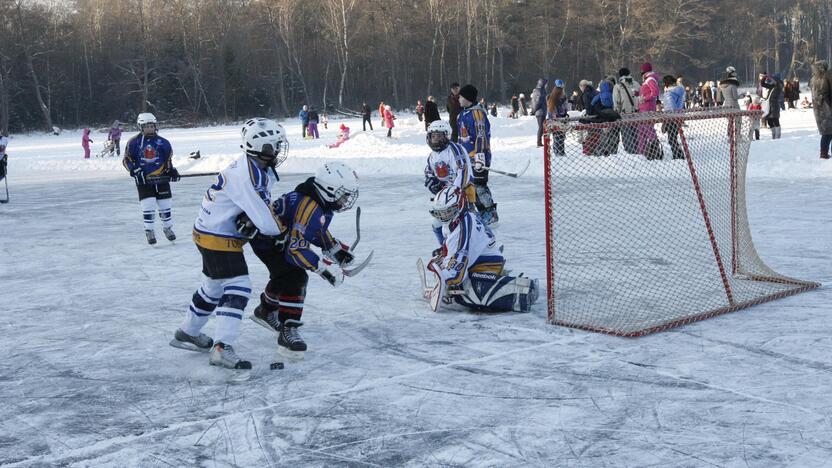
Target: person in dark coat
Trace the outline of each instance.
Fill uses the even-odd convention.
[[[813,98],[813,110],[819,132],[821,135],[820,159],[830,159],[830,146],[832,146],[832,74],[826,61],[817,61],[812,66],[813,70],[813,74],[810,85]]]
[[[543,123],[546,117],[547,104],[546,103],[547,94],[546,92],[547,80],[543,78],[539,78],[536,88],[533,91],[531,97],[531,102],[532,112],[536,118],[538,124],[537,139],[537,146],[542,148],[543,144],[542,140],[543,132]]]
[[[450,93],[447,99],[446,109],[449,115],[449,120],[452,130],[451,141],[458,143],[459,133],[457,123],[457,119],[461,111],[459,101],[460,84],[455,82],[451,84]]]
[[[436,104],[434,96],[429,96],[425,104],[425,111],[424,116],[425,130],[427,131],[428,126],[435,121],[440,120],[440,117],[437,104]]]
[[[515,94],[511,98],[511,103],[510,101],[511,109],[512,109],[510,114],[509,117],[514,119],[518,118],[519,106],[518,98]]]
[[[766,76],[761,80],[761,85],[765,90],[763,98],[768,101],[768,113],[766,116],[766,121],[771,131],[772,139],[779,139],[781,135],[780,119],[781,103],[783,99],[783,86],[778,74],[772,76]]]
[[[363,102],[362,107],[362,123],[363,131],[367,131],[365,130],[368,123],[372,132],[373,129],[371,118],[370,120],[372,110],[370,106],[365,102]]]

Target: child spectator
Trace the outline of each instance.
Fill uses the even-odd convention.
[[[760,140],[761,115],[760,116],[754,117],[752,121],[752,127],[754,131],[755,140]],[[755,95],[752,99],[751,103],[748,105],[747,110],[753,111],[755,110],[762,111],[762,107],[760,97]]]
[[[84,158],[89,160],[90,156],[90,144],[94,141],[89,137],[90,132],[90,128],[84,128],[82,138],[82,147],[84,151]]]
[[[350,129],[346,125],[342,123],[339,128],[340,130],[337,141],[333,144],[328,146],[330,148],[338,148],[342,144],[348,140],[350,136]]]

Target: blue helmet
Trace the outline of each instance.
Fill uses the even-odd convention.
[[[560,79],[556,79],[554,83],[556,87],[564,88],[564,84],[563,80]]]

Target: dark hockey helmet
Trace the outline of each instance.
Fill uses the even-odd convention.
[[[241,130],[242,144],[241,146],[247,154],[267,167],[277,167],[285,161],[288,155],[288,142],[283,127],[273,120],[262,118],[253,118],[246,121]]]

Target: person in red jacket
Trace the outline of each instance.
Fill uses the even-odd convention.
[[[656,112],[657,108],[657,102],[661,93],[661,88],[659,83],[661,79],[658,74],[654,72],[652,66],[649,62],[645,62],[641,67],[642,77],[642,84],[639,91],[639,97],[638,112]],[[645,155],[648,160],[663,158],[663,153],[653,124],[645,124],[638,127],[638,152]]]
[[[384,126],[388,129],[387,137],[390,138],[392,137],[392,128],[394,128],[394,123],[395,117],[393,113],[390,105],[385,105],[383,111]]]

